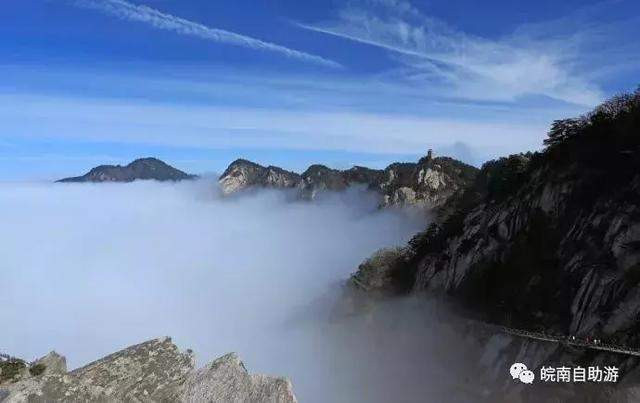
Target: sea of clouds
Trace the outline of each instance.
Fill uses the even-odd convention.
[[[0,351],[33,360],[54,349],[66,356],[71,369],[122,348],[152,338],[168,335],[182,348],[195,350],[200,365],[230,351],[238,352],[250,371],[290,377],[301,402],[415,401],[416,397],[435,396],[435,390],[451,386],[436,364],[453,361],[456,353],[442,348],[442,335],[434,330],[433,316],[411,301],[395,302],[397,306],[381,308],[374,321],[365,315],[335,319],[333,313],[345,292],[343,284],[361,261],[379,248],[403,244],[426,225],[426,215],[402,210],[377,210],[377,198],[358,189],[312,202],[295,201],[284,192],[262,191],[231,198],[221,198],[212,179],[177,183],[137,182],[126,184],[72,184],[22,183],[0,184],[0,347]]]

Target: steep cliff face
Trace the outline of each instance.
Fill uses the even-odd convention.
[[[319,194],[329,191],[339,192],[355,185],[360,185],[380,194],[383,206],[420,205],[435,207],[443,205],[448,198],[470,184],[477,173],[477,169],[458,161],[445,157],[433,158],[430,154],[416,163],[394,163],[382,171],[358,166],[345,170],[337,170],[318,164],[310,166],[301,176],[275,167],[264,167],[249,161],[243,160],[234,161],[220,177],[219,182],[223,193],[229,194],[256,187],[279,188],[296,188],[300,197],[308,200],[316,198]]]
[[[228,354],[197,370],[194,369],[194,357],[190,351],[180,352],[168,337],[149,341],[130,347],[68,373],[63,358],[53,353],[29,366],[23,362],[21,374],[10,379],[0,380],[0,402],[103,402],[114,401],[159,402],[272,402],[293,403],[297,401],[293,393],[291,384],[287,379],[249,374],[236,354]]]
[[[543,153],[516,155],[485,164],[472,186],[450,200],[453,206],[442,221],[434,224],[413,239],[405,250],[403,262],[388,277],[394,282],[394,289],[417,292],[425,290],[445,293],[473,308],[488,320],[519,328],[542,329],[563,334],[590,335],[625,345],[640,346],[640,238],[640,93],[614,98],[585,117],[554,122]]]
[[[125,166],[115,165],[104,165],[93,168],[86,174],[82,176],[62,179],[57,182],[130,182],[136,180],[176,181],[196,178],[196,176],[185,173],[155,158],[144,158],[136,160]]]

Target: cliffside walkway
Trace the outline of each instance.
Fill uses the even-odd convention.
[[[499,331],[519,337],[562,344],[576,347],[622,354],[636,356],[640,357],[640,350],[629,347],[597,342],[567,336],[551,335],[540,332],[535,332],[501,326],[495,326]]]

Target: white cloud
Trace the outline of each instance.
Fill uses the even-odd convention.
[[[443,311],[438,306],[438,315],[392,306],[388,316],[371,321],[371,310],[363,320],[353,316],[341,321],[331,320],[343,291],[341,284],[365,257],[379,247],[400,244],[425,222],[393,211],[377,211],[366,197],[337,198],[317,203],[292,203],[277,193],[263,193],[233,200],[221,200],[215,196],[213,182],[202,181],[174,184],[139,182],[128,184],[0,184],[0,211],[2,255],[0,305],[1,351],[32,359],[54,350],[66,355],[71,369],[127,346],[154,337],[171,335],[181,348],[193,348],[201,364],[230,351],[238,352],[252,372],[289,376],[301,402],[409,402],[428,395],[439,402],[447,391],[469,387],[468,376],[472,371],[462,337],[440,327]]]
[[[338,63],[328,59],[250,37],[221,29],[213,28],[169,14],[163,13],[156,9],[143,5],[137,5],[121,0],[75,0],[74,4],[80,7],[98,10],[122,19],[146,23],[156,28],[175,32],[184,35],[194,36],[211,41],[265,51],[275,52],[288,57],[331,67],[341,67]]]
[[[0,117],[5,132],[15,138],[49,138],[181,146],[220,148],[238,147],[313,150],[337,150],[382,153],[413,153],[461,142],[480,150],[483,155],[490,149],[491,156],[538,148],[546,132],[547,120],[535,121],[512,119],[504,121],[501,114],[492,119],[422,117],[407,115],[391,115],[349,111],[320,111],[275,109],[264,107],[257,108],[192,105],[177,105],[121,100],[98,100],[40,96],[0,95]]]
[[[599,47],[600,56],[610,55],[612,41],[603,40],[615,24],[572,24],[573,30],[559,30],[560,22],[552,25],[557,29],[549,30],[551,23],[523,27],[509,36],[491,39],[467,34],[435,18],[426,15],[404,0],[370,0],[349,3],[336,20],[320,23],[298,25],[303,28],[375,46],[391,52],[404,66],[393,73],[397,78],[424,83],[425,91],[442,93],[455,98],[482,100],[514,101],[526,95],[540,95],[579,105],[594,105],[602,99],[603,93],[592,79],[593,65],[585,65],[586,59],[592,59],[592,47]]]

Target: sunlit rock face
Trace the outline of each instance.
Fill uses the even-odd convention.
[[[248,373],[240,359],[234,352],[216,360],[205,367],[194,372],[187,379],[182,388],[180,400],[184,402],[276,402],[288,403],[297,401],[293,393],[291,384],[286,378],[279,378],[262,375],[252,375]]]
[[[434,158],[430,154],[416,163],[393,163],[383,170],[379,170],[356,166],[346,170],[336,170],[323,165],[312,165],[301,175],[274,167],[265,167],[246,160],[236,160],[227,169],[219,179],[221,189],[224,194],[230,194],[254,187],[275,188],[295,188],[301,199],[312,200],[324,192],[340,192],[352,186],[361,186],[380,195],[382,207],[409,205],[413,206],[440,207],[454,194],[470,184],[477,173],[477,169],[447,157]]]
[[[433,157],[431,153],[415,164],[399,163],[393,164],[385,169],[385,179],[379,186],[384,196],[384,204],[388,206],[419,205],[436,208],[443,206],[449,198],[472,183],[477,172],[475,168],[447,157]]]
[[[229,195],[244,190],[251,188],[295,188],[300,184],[302,179],[300,175],[280,168],[271,166],[265,167],[250,161],[242,159],[232,162],[219,179],[219,184],[222,191],[225,195]]]
[[[63,183],[68,182],[130,182],[136,180],[180,181],[181,180],[195,179],[197,176],[188,174],[173,167],[155,158],[144,158],[136,160],[125,166],[115,165],[104,165],[93,168],[87,174],[77,177],[66,178],[58,181]]]
[[[0,383],[0,397],[5,402],[47,402],[56,401],[79,402],[134,401],[139,402],[271,402],[293,403],[297,402],[288,379],[249,374],[236,354],[225,355],[199,370],[194,369],[194,357],[190,351],[182,352],[167,338],[153,340],[130,347],[70,372],[66,372],[63,357],[53,353],[37,361],[18,379]]]

